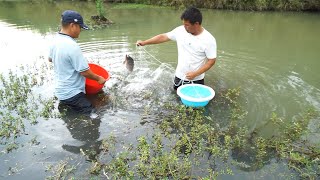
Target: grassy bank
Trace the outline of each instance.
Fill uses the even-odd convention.
[[[316,11],[320,11],[320,0],[241,0],[182,0],[105,0],[104,3],[129,3],[150,5],[163,6],[167,6],[177,8],[185,8],[190,6],[194,6],[199,8],[214,9],[236,10],[257,11]],[[32,0],[19,0],[22,1],[28,1],[34,3],[45,2],[43,1],[52,2],[58,2],[58,0],[38,0],[40,1]],[[95,2],[95,0],[77,0],[82,1]]]
[[[124,0],[109,0],[109,2],[113,2],[147,4],[151,5],[170,6],[178,8],[184,8],[192,5],[200,8],[217,9],[240,10],[244,10],[263,11],[267,10],[288,11],[320,11],[320,1],[316,0],[242,0],[244,1],[236,0],[182,0]]]

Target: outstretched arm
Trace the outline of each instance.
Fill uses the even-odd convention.
[[[139,40],[136,43],[136,45],[141,46],[152,44],[157,44],[169,41],[170,40],[166,34],[160,34],[158,35],[157,35],[149,39],[143,41]]]

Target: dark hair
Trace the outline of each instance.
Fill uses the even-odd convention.
[[[66,27],[70,24],[72,23],[64,22],[61,21],[61,25],[62,27]]]
[[[190,7],[184,11],[180,18],[182,19],[180,20],[186,20],[190,22],[191,24],[195,24],[197,21],[201,26],[202,20],[202,15],[199,9],[198,9],[194,7]]]

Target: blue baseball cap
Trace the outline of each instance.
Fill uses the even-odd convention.
[[[63,23],[76,23],[80,25],[80,27],[86,30],[87,30],[90,28],[84,24],[82,16],[77,12],[76,11],[68,10],[67,10],[63,12],[61,16],[61,19]]]

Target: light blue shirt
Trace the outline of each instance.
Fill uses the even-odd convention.
[[[54,68],[55,80],[55,96],[60,100],[65,100],[70,98],[80,93],[81,92],[85,93],[85,77],[80,74],[80,72],[83,72],[89,69],[88,62],[84,57],[79,46],[73,38],[65,34],[58,33],[55,37],[50,48],[49,56],[52,60]]]

